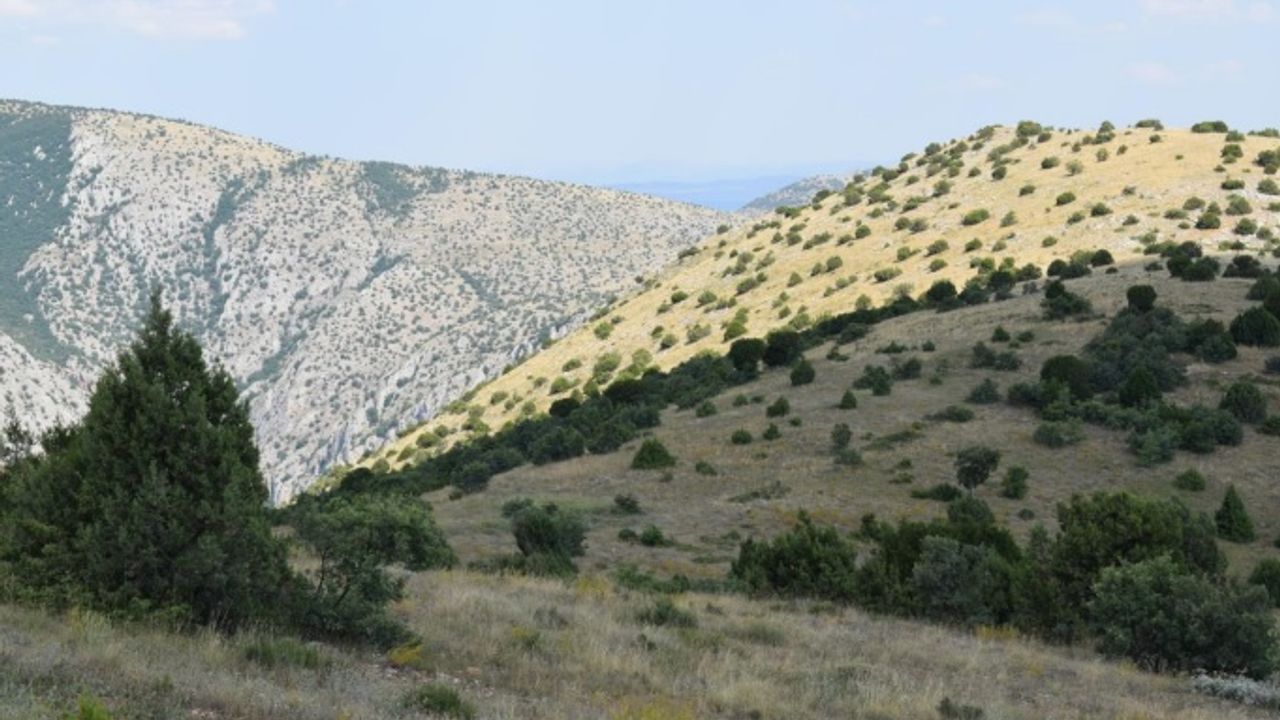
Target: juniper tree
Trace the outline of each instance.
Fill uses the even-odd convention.
[[[0,563],[7,564],[22,596],[58,606],[75,603],[133,616],[161,612],[172,618],[225,628],[280,619],[293,577],[287,568],[284,545],[272,536],[267,517],[268,492],[262,476],[247,405],[238,399],[234,381],[224,369],[209,366],[195,337],[178,329],[156,292],[138,337],[96,383],[82,423],[47,435],[41,442],[46,454],[20,463],[10,497],[12,505],[0,523]]]
[[[1253,541],[1256,537],[1252,521],[1234,485],[1229,485],[1224,496],[1222,504],[1214,517],[1219,537],[1229,541],[1240,543]]]

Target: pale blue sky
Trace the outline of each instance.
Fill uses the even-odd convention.
[[[189,119],[315,153],[523,174],[596,183],[787,176],[893,159],[930,141],[968,133],[982,124],[1030,118],[1057,125],[1083,126],[1157,116],[1169,124],[1187,124],[1213,115],[1245,129],[1280,124],[1280,6],[1261,0],[1115,0],[1111,2],[903,2],[710,0],[442,2],[294,0],[0,0],[0,96],[123,109]]]

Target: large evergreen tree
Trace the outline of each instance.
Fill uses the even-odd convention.
[[[139,337],[100,378],[90,398],[88,413],[80,425],[44,437],[44,456],[29,458],[10,470],[9,508],[0,522],[0,574],[7,572],[19,595],[58,605],[77,603],[131,615],[162,613],[180,620],[228,628],[281,618],[296,577],[287,568],[284,545],[272,537],[266,509],[267,496],[246,404],[239,401],[233,380],[224,370],[207,366],[196,338],[176,328],[156,292]]]

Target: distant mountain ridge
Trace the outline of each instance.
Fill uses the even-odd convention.
[[[834,192],[842,190],[855,176],[856,172],[839,174],[821,174],[803,178],[760,196],[743,205],[738,211],[748,214],[757,215],[771,212],[778,207],[808,204],[819,191],[826,190]]]
[[[160,286],[178,318],[237,379],[250,403],[274,499],[286,500],[318,473],[392,437],[402,422],[432,415],[459,393],[580,322],[588,311],[662,267],[729,217],[713,210],[619,191],[516,177],[313,156],[194,124],[134,114],[0,100],[0,409],[39,429],[78,416],[94,377],[131,335],[149,289]]]

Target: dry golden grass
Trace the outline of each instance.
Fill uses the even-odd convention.
[[[901,212],[892,210],[875,219],[867,202],[841,209],[842,197],[835,194],[791,220],[775,216],[782,226],[752,235],[750,223],[702,242],[699,253],[676,264],[649,283],[646,289],[608,308],[604,321],[619,320],[606,340],[595,336],[592,323],[530,357],[473,394],[465,409],[444,413],[421,426],[454,430],[448,444],[468,436],[459,429],[473,412],[494,430],[515,418],[528,401],[542,411],[554,400],[550,384],[561,376],[581,386],[589,378],[594,361],[606,353],[618,352],[625,366],[638,349],[652,353],[656,367],[669,368],[704,350],[724,351],[723,328],[736,312],[746,309],[748,335],[760,337],[803,312],[813,319],[850,310],[861,295],[878,304],[906,285],[917,295],[938,279],[949,279],[959,286],[974,273],[968,265],[972,257],[1014,258],[1019,267],[1030,262],[1042,268],[1079,250],[1109,249],[1119,262],[1136,262],[1142,249],[1136,237],[1155,230],[1161,240],[1196,241],[1215,253],[1220,243],[1242,239],[1232,234],[1235,217],[1225,217],[1221,230],[1179,229],[1179,221],[1162,216],[1193,196],[1222,203],[1234,192],[1251,200],[1259,226],[1275,229],[1280,214],[1267,209],[1274,199],[1255,191],[1262,170],[1250,164],[1259,151],[1280,146],[1280,140],[1249,136],[1242,144],[1246,158],[1217,171],[1225,135],[1173,130],[1122,129],[1109,144],[1071,149],[1088,131],[1055,132],[1049,141],[1013,151],[1006,179],[993,182],[987,152],[1012,138],[1012,129],[1002,127],[983,148],[964,153],[965,166],[948,194],[930,200],[904,216],[926,220],[930,228],[918,234],[892,229]],[[944,173],[931,178],[915,166],[891,183],[890,193],[900,204],[912,196],[928,196]],[[367,459],[366,464],[385,458],[393,467],[412,461],[414,443],[422,430],[414,430]],[[805,240],[830,232],[832,240],[810,248],[771,242],[772,235],[798,225]],[[764,283],[740,296],[735,287],[769,256]],[[708,289],[721,298],[735,298],[734,308],[698,307],[696,297]],[[872,235],[839,247],[838,238],[852,233],[859,222],[871,227]],[[991,218],[974,226],[962,226],[961,216],[974,209],[988,209]],[[810,276],[812,266],[838,256],[844,264],[838,271]],[[745,251],[755,256],[746,274],[724,274]],[[712,334],[690,344],[685,332],[695,324],[708,325]],[[874,282],[874,270],[897,267],[903,274],[885,283]],[[1228,176],[1246,181],[1244,190],[1230,192],[1219,187]],[[946,241],[949,249],[930,257],[923,250],[938,239]],[[679,343],[663,351],[658,341],[664,332],[675,333]],[[686,300],[661,311],[676,289],[690,294]],[[1105,203],[1113,213],[1093,218],[1088,212],[1095,203]],[[1054,199],[1068,190],[1078,199],[1059,208]],[[1050,155],[1061,159],[1059,167],[1041,170],[1041,161]],[[982,250],[964,253],[965,242],[976,238],[983,242]],[[900,247],[921,251],[903,262],[896,259]],[[932,273],[928,266],[933,259],[947,260],[947,267]],[[839,278],[857,278],[845,288],[829,292]],[[1014,212],[1018,222],[1006,228],[1000,222],[1007,212]],[[1260,249],[1268,244],[1253,237],[1244,239],[1250,248]],[[1068,217],[1077,210],[1086,213],[1083,222],[1067,223]],[[1075,176],[1066,169],[1072,160],[1084,166]],[[1111,153],[1105,161],[1095,159],[1097,146]],[[1035,192],[1021,196],[1021,187],[1034,184]],[[1042,246],[1046,236],[1058,238],[1052,247]],[[564,371],[570,361],[582,363],[580,369]],[[801,277],[800,284],[789,286],[793,272]],[[1122,225],[1129,214],[1137,218],[1137,224]],[[977,178],[966,175],[974,167],[982,169]],[[1149,142],[1153,134],[1161,135],[1162,142]],[[1004,250],[991,250],[1002,239]]]
[[[935,627],[807,603],[776,604],[734,597],[686,595],[675,602],[697,617],[697,628],[644,627],[635,618],[653,599],[613,589],[607,581],[592,575],[570,582],[476,575],[464,572],[432,572],[411,578],[409,597],[396,611],[425,637],[418,669],[394,668],[382,657],[325,647],[332,664],[325,669],[261,669],[245,660],[241,649],[248,638],[221,638],[213,635],[177,636],[140,628],[114,626],[94,616],[55,617],[0,605],[0,719],[58,718],[81,693],[92,693],[119,717],[262,718],[379,718],[404,716],[398,702],[404,692],[426,681],[451,685],[486,718],[610,719],[619,720],[702,718],[842,718],[934,720],[942,698],[982,707],[991,720],[1075,718],[1202,720],[1260,718],[1266,714],[1192,694],[1185,678],[1152,675],[1072,649],[1050,648],[1001,632],[957,633]]]

